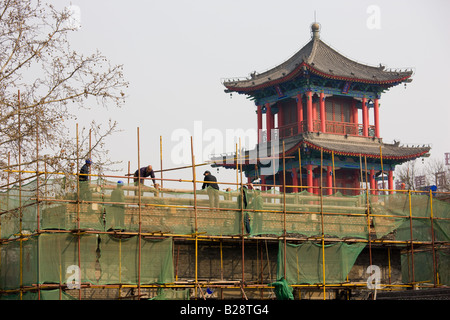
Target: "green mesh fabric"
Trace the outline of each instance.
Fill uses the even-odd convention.
[[[53,289],[49,290],[41,290],[40,295],[36,292],[30,292],[30,291],[22,293],[22,298],[19,293],[15,293],[0,295],[0,300],[56,300],[77,300],[63,291],[61,291],[58,289]]]
[[[402,283],[410,283],[414,280],[416,282],[424,282],[433,283],[433,255],[431,251],[423,251],[421,252],[414,252],[412,256],[411,253],[403,253],[401,256],[402,278]],[[414,277],[412,276],[414,271]]]
[[[270,286],[274,286],[274,290],[277,300],[294,300],[293,292],[292,288],[284,278],[279,279],[281,280],[269,284]]]
[[[315,284],[324,282],[323,273],[323,248],[321,244],[310,242],[306,242],[298,245],[289,243],[286,244],[286,258],[284,255],[284,244],[280,242],[279,246],[277,266],[277,279],[283,278],[286,264],[286,279],[289,284]],[[342,243],[325,245],[325,283],[340,283],[345,281],[347,275],[350,271],[359,255],[366,245],[365,243],[356,243],[352,244]]]
[[[81,266],[82,281],[94,284],[137,284],[139,280],[139,236],[117,238],[100,232],[115,230],[147,233],[163,232],[167,235],[191,235],[196,231],[202,235],[219,236],[247,234],[251,236],[268,235],[283,236],[285,231],[288,236],[322,236],[342,239],[351,238],[368,239],[368,225],[379,239],[388,236],[397,241],[450,241],[450,204],[425,194],[402,192],[387,195],[345,196],[339,193],[324,197],[306,192],[288,193],[252,190],[245,188],[218,192],[219,208],[211,207],[210,194],[205,190],[158,190],[143,185],[139,197],[132,182],[119,188],[115,182],[102,179],[79,185],[76,180],[68,178],[34,181],[0,192],[0,238],[11,240],[0,243],[0,289],[14,289],[39,283],[64,283],[71,274],[66,272],[69,266]],[[142,284],[173,283],[172,240],[146,240],[144,235],[140,240],[141,259],[140,280]],[[288,283],[319,283],[323,281],[321,263],[321,245],[306,243],[298,247],[288,246],[286,270]],[[326,245],[326,283],[342,282],[363,246],[358,244],[350,245],[344,243],[339,245]],[[448,262],[448,252],[437,251],[437,264],[442,283],[448,283],[448,272],[443,263]],[[429,259],[421,257],[416,258],[424,267],[418,267],[417,279],[429,279]],[[403,272],[411,273],[408,267],[408,255],[402,258]],[[284,275],[284,258],[277,265],[282,271],[277,279]],[[39,236],[28,236],[37,231],[38,227],[45,232]],[[83,234],[79,237],[68,231],[79,230]],[[17,239],[21,233],[26,236],[22,242]],[[367,218],[368,206],[371,217]],[[42,201],[36,203],[37,195]],[[83,233],[86,229],[94,233]],[[334,268],[329,264],[334,261]]]
[[[439,284],[446,285],[450,285],[450,272],[449,268],[450,262],[450,251],[447,249],[441,248],[443,249],[436,249],[434,253],[430,250],[421,250],[423,251],[415,250],[412,254],[411,251],[401,253],[401,259],[402,281],[404,283],[419,282],[434,284],[434,268],[436,268]],[[434,259],[435,256],[436,262]]]
[[[390,195],[374,195],[370,196],[370,201],[372,213],[379,216],[374,216],[374,226],[379,239],[395,230],[395,240],[408,241],[412,240],[421,241],[431,241],[434,234],[434,241],[450,241],[450,203],[433,198],[431,200],[428,194],[419,194],[398,193]],[[433,226],[431,226],[431,216],[433,216]]]
[[[139,238],[135,236],[124,239],[117,239],[109,235],[98,235],[86,234],[79,237],[67,232],[59,234],[44,234],[32,237],[21,243],[17,240],[1,246],[0,289],[15,289],[21,286],[30,286],[37,283],[42,284],[48,283],[61,284],[67,283],[73,274],[71,267],[80,265],[81,282],[88,282],[94,284],[114,284],[118,283],[139,284]],[[152,240],[142,239],[140,253],[141,263],[140,278],[141,284],[170,283],[174,281],[174,275],[172,257],[172,238],[161,240]],[[22,254],[22,270],[20,266],[21,252]]]
[[[414,240],[423,241],[431,241],[431,208],[433,212],[433,233],[436,241],[450,241],[450,204],[433,198],[431,202],[429,194],[418,194],[398,193],[386,195],[370,195],[368,202],[365,194],[357,196],[345,196],[340,193],[321,197],[306,191],[284,194],[273,190],[267,191],[250,190],[246,188],[228,191],[218,191],[219,207],[211,209],[208,192],[204,190],[194,192],[187,190],[158,190],[142,185],[142,197],[136,196],[134,183],[126,184],[119,189],[114,182],[101,179],[91,181],[87,188],[90,193],[88,199],[77,203],[81,191],[73,180],[50,180],[46,185],[39,184],[46,190],[48,198],[55,201],[41,201],[38,206],[33,200],[36,196],[36,181],[22,186],[21,199],[23,206],[19,211],[18,189],[14,188],[0,194],[0,205],[4,213],[0,215],[0,233],[2,240],[16,236],[21,232],[34,232],[37,228],[37,214],[39,213],[39,226],[41,230],[56,229],[62,230],[85,229],[102,231],[119,230],[149,233],[160,232],[177,235],[185,235],[197,232],[208,235],[238,235],[243,232],[252,236],[265,235],[282,236],[284,233],[310,237],[321,236],[322,232],[328,237],[368,239],[368,229],[367,206],[369,201],[371,217],[370,224],[378,239],[394,233],[396,240],[411,241],[410,227],[412,223]]]
[[[450,251],[449,249],[445,250],[443,249],[437,251],[437,262],[439,279],[439,283],[442,284],[449,286],[450,284]]]

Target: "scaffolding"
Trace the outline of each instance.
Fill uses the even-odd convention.
[[[130,181],[130,164],[127,175],[122,176],[89,174],[89,182],[80,181],[77,160],[77,172],[70,175],[39,169],[39,161],[35,170],[22,170],[19,159],[18,170],[6,170],[18,174],[18,180],[4,184],[0,196],[0,299],[89,299],[92,290],[102,291],[102,297],[109,299],[218,299],[222,298],[265,299],[336,298],[337,292],[362,292],[372,294],[378,290],[420,289],[447,287],[450,283],[449,271],[450,243],[450,203],[439,200],[440,192],[384,189],[370,190],[368,184],[359,188],[332,188],[334,194],[326,195],[320,176],[320,186],[267,185],[268,192],[253,188],[243,181],[242,159],[236,146],[236,182],[219,181],[220,186],[228,186],[227,191],[199,190],[198,186],[205,181],[196,177],[196,168],[210,163],[196,163],[191,136],[191,165],[179,168],[163,169],[161,137],[161,165],[158,189]],[[377,266],[373,252],[383,250],[386,275],[377,278],[373,287],[367,279],[372,273],[351,272],[356,268],[355,261],[365,252],[368,260],[364,267]],[[192,168],[192,179],[170,179],[162,177],[164,172]],[[168,182],[193,184],[191,189],[172,189],[162,187]],[[395,251],[400,265],[400,276],[394,277],[392,264]],[[212,206],[209,198],[212,193],[219,197],[219,206]],[[357,196],[344,196],[339,192],[345,189],[359,192]],[[140,169],[139,127],[137,128],[137,162]],[[119,188],[124,197],[117,200],[112,193]],[[211,253],[209,269],[201,265]],[[285,157],[283,144],[282,163],[285,176]],[[127,182],[122,187],[116,184],[119,179]],[[290,192],[289,188],[297,188],[301,192]],[[310,188],[316,188],[319,192],[309,193]],[[146,181],[154,178],[137,177]]]

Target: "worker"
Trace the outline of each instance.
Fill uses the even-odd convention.
[[[212,175],[210,171],[205,171],[204,174],[204,182],[202,186],[202,190],[206,189],[208,194],[210,208],[219,208],[219,186],[218,186],[216,177]]]
[[[80,199],[88,201],[92,200],[92,195],[89,188],[89,179],[90,167],[92,163],[91,159],[86,159],[85,162],[80,171],[79,177]]]
[[[152,178],[154,187],[158,190],[159,186],[156,182],[155,179],[155,174],[152,168],[152,164],[147,166],[139,169],[134,173],[134,184],[135,186],[139,186],[139,182],[143,187],[144,183],[144,178],[146,178],[150,176]],[[143,191],[141,189],[141,196],[143,195]],[[135,195],[137,195],[137,190],[135,190]]]

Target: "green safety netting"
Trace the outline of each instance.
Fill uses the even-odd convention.
[[[277,298],[277,300],[294,300],[293,292],[292,288],[284,278],[279,279],[281,280],[269,284],[270,286],[274,286],[274,291]]]
[[[79,266],[81,281],[99,285],[106,284],[138,284],[140,271],[140,284],[170,283],[174,281],[174,275],[172,257],[172,239],[152,240],[141,238],[139,255],[139,237],[133,236],[124,239],[116,238],[112,235],[102,234],[97,235],[87,234],[78,237],[69,233],[62,233],[58,234],[46,234],[30,237],[24,242],[14,241],[1,245],[0,278],[0,289],[13,289],[40,283],[69,284]]]
[[[352,244],[342,243],[328,244],[324,246],[325,252],[323,250],[323,245],[312,242],[307,242],[300,244],[286,243],[286,257],[284,254],[284,244],[280,242],[279,247],[277,265],[277,278],[282,279],[286,271],[286,281],[290,284],[311,284],[324,283],[323,272],[323,252],[325,257],[325,284],[346,282],[346,277],[350,271],[359,255],[366,245],[365,243],[356,243]]]
[[[271,234],[279,236],[283,234],[285,227],[288,234],[297,234],[307,236],[320,236],[322,232],[322,225],[327,236],[342,238],[349,237],[367,238],[367,218],[364,214],[367,206],[365,196],[344,196],[339,193],[333,195],[321,197],[304,191],[297,193],[284,194],[273,190],[265,192],[254,190],[248,190],[244,189],[244,193],[247,200],[246,215],[244,222],[247,232],[253,235]]]
[[[0,235],[2,239],[8,239],[22,233],[33,233],[37,228],[39,219],[39,228],[43,230],[54,229],[66,230],[85,229],[104,231],[115,229],[152,233],[159,232],[184,235],[196,232],[211,235],[236,235],[242,232],[252,235],[283,235],[284,233],[311,237],[324,235],[328,237],[368,239],[369,225],[379,238],[395,232],[395,240],[411,241],[410,229],[412,225],[414,240],[431,241],[432,230],[436,241],[450,241],[450,204],[433,198],[431,202],[428,194],[418,194],[398,193],[386,195],[370,195],[368,200],[365,194],[354,196],[345,196],[340,193],[322,196],[304,191],[297,193],[284,193],[273,190],[265,191],[242,189],[212,192],[219,198],[219,208],[212,207],[209,198],[211,190],[199,190],[195,192],[188,190],[158,190],[145,186],[141,186],[142,196],[136,195],[136,188],[133,183],[117,187],[115,182],[102,179],[94,180],[77,191],[78,183],[68,179],[57,179],[39,183],[39,194],[41,201],[37,206],[36,180],[24,185],[20,189],[14,188],[0,194]],[[367,216],[368,210],[373,215],[369,222]],[[431,209],[433,213],[433,225],[431,225]],[[84,201],[80,202],[73,201],[79,198]]]
[[[0,295],[0,300],[78,300],[65,292],[58,289],[52,289],[50,290],[40,290],[40,294],[37,292],[23,292],[21,298],[19,293],[15,293]]]
[[[378,239],[396,230],[395,231],[395,240],[408,241],[412,240],[421,241],[431,241],[434,234],[434,241],[450,241],[450,203],[433,198],[431,199],[428,194],[419,194],[397,193],[388,195],[374,195],[370,196],[370,203],[372,212],[375,216],[373,221]],[[430,219],[433,215],[433,220]]]
[[[401,253],[402,282],[407,283],[416,282],[420,282],[434,284],[435,279],[433,274],[437,273],[439,284],[450,285],[450,251],[447,249],[441,249],[439,248],[434,251],[434,254],[432,250],[423,250],[419,251],[417,250],[411,253],[411,251]]]

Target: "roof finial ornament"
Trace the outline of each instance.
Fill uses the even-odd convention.
[[[317,41],[320,37],[320,27],[319,23],[315,22],[311,25],[312,38],[315,39],[317,39]]]

